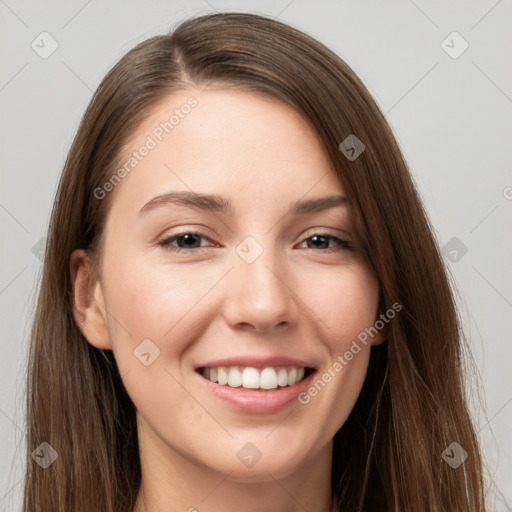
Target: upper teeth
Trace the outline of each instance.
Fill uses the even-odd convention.
[[[280,386],[291,386],[303,379],[305,372],[305,368],[289,367],[268,367],[261,369],[250,367],[229,366],[225,367],[205,368],[202,373],[204,377],[221,385],[227,385],[231,387],[241,387],[251,389],[274,389]]]

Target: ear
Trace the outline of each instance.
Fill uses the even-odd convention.
[[[387,316],[385,312],[379,311],[374,323],[373,328],[377,330],[377,332],[372,338],[370,342],[371,346],[379,345],[387,340],[389,333],[389,322],[390,320]]]
[[[72,297],[73,301],[73,312],[75,320],[87,341],[92,345],[99,349],[106,349],[111,350],[112,346],[110,336],[108,329],[107,317],[101,285],[93,269],[89,254],[84,249],[80,249],[73,252],[70,259],[70,272],[73,289]]]
[[[374,346],[379,345],[387,340],[387,337],[384,331],[379,331],[379,333],[375,336],[373,338],[370,342],[370,345]],[[386,331],[388,330],[386,329],[385,329]]]

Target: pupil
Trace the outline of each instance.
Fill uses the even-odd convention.
[[[184,241],[186,246],[192,245],[198,241],[193,238],[197,235],[190,234],[186,234],[181,237]]]
[[[319,240],[320,240],[320,244],[321,246],[324,242],[325,244],[325,237],[316,235],[312,237],[312,243],[314,243]],[[322,241],[323,238],[323,243]],[[317,246],[318,248],[318,245]]]

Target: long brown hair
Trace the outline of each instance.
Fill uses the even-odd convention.
[[[366,381],[351,414],[334,437],[332,492],[339,511],[479,511],[486,511],[481,454],[467,404],[460,323],[442,258],[403,156],[387,122],[365,86],[344,61],[316,40],[285,24],[257,14],[219,13],[185,20],[171,34],[152,37],[128,52],[104,78],[86,110],[64,166],[50,222],[44,267],[30,347],[27,388],[27,470],[24,492],[24,512],[131,512],[140,487],[141,474],[134,406],[125,390],[111,351],[97,349],[87,342],[74,319],[69,265],[72,252],[81,247],[97,256],[112,194],[99,201],[93,193],[115,173],[124,145],[158,101],[175,91],[214,83],[269,94],[289,104],[307,120],[320,137],[347,194],[369,264],[379,279],[382,311],[400,303],[402,309],[390,323],[387,342],[372,348]],[[30,455],[44,441],[59,454],[54,463],[44,470]],[[457,442],[469,455],[459,467],[453,467],[440,457],[451,442]],[[351,134],[365,145],[364,151],[353,160],[338,147]]]

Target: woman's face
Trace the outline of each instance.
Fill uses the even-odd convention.
[[[95,306],[101,314],[87,316],[86,336],[92,345],[113,350],[123,382],[137,410],[140,443],[159,457],[178,459],[226,474],[238,481],[255,481],[288,475],[322,453],[330,453],[331,440],[348,416],[360,392],[366,373],[371,345],[381,341],[380,334],[360,345],[348,362],[346,355],[362,332],[377,321],[378,284],[361,253],[347,203],[342,199],[316,203],[309,201],[345,195],[315,132],[293,109],[281,102],[259,94],[239,91],[191,89],[171,95],[147,118],[125,149],[120,182],[103,188],[114,199],[106,222],[100,279],[94,286]],[[294,381],[305,371],[305,378],[294,385]]]

